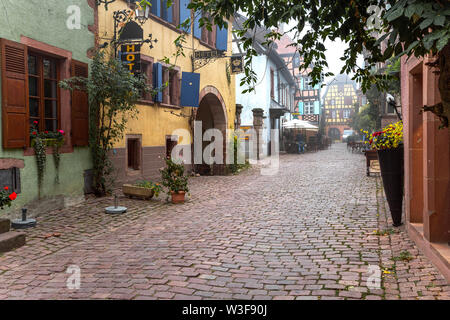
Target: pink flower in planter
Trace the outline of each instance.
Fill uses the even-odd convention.
[[[60,133],[63,135],[65,135],[65,132],[63,130],[59,130],[59,134]]]

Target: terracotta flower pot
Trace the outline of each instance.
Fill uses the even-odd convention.
[[[383,183],[383,185],[393,221],[393,225],[397,227],[401,225],[402,213],[403,191],[404,165],[403,167],[404,153],[403,145],[395,149],[378,150],[378,155]]]
[[[185,202],[185,192],[183,191],[176,192],[178,193],[172,191],[171,193],[172,197],[172,203],[176,204],[180,204]]]

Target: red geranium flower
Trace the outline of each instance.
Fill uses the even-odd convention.
[[[10,187],[6,186],[5,185],[4,190],[8,191],[6,190],[9,190],[9,188]]]
[[[32,123],[37,124],[38,124],[38,121],[35,121]]]
[[[48,131],[45,131],[45,134],[48,134]]]
[[[9,195],[9,199],[12,201],[14,201],[17,197],[17,195],[14,191],[13,193]]]

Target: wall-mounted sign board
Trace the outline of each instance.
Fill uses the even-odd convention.
[[[141,46],[136,44],[127,44],[121,46],[121,60],[126,67],[127,67],[131,74],[135,74],[140,73],[141,69],[141,57],[140,52]]]
[[[231,59],[231,73],[234,74],[238,74],[243,72],[243,57],[241,56],[232,56]]]

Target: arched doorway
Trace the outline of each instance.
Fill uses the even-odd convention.
[[[328,136],[333,140],[340,140],[341,136],[340,130],[337,128],[330,128],[328,131]]]
[[[201,92],[199,97],[200,101],[199,107],[197,110],[195,120],[202,122],[202,137],[206,130],[213,128],[220,130],[224,139],[223,147],[224,163],[226,158],[226,142],[227,116],[224,101],[219,91],[214,86],[206,86]],[[224,174],[225,165],[218,164],[210,165],[204,163],[195,165],[195,171],[202,175],[217,175]],[[208,141],[203,141],[202,154],[205,147],[212,143]]]

